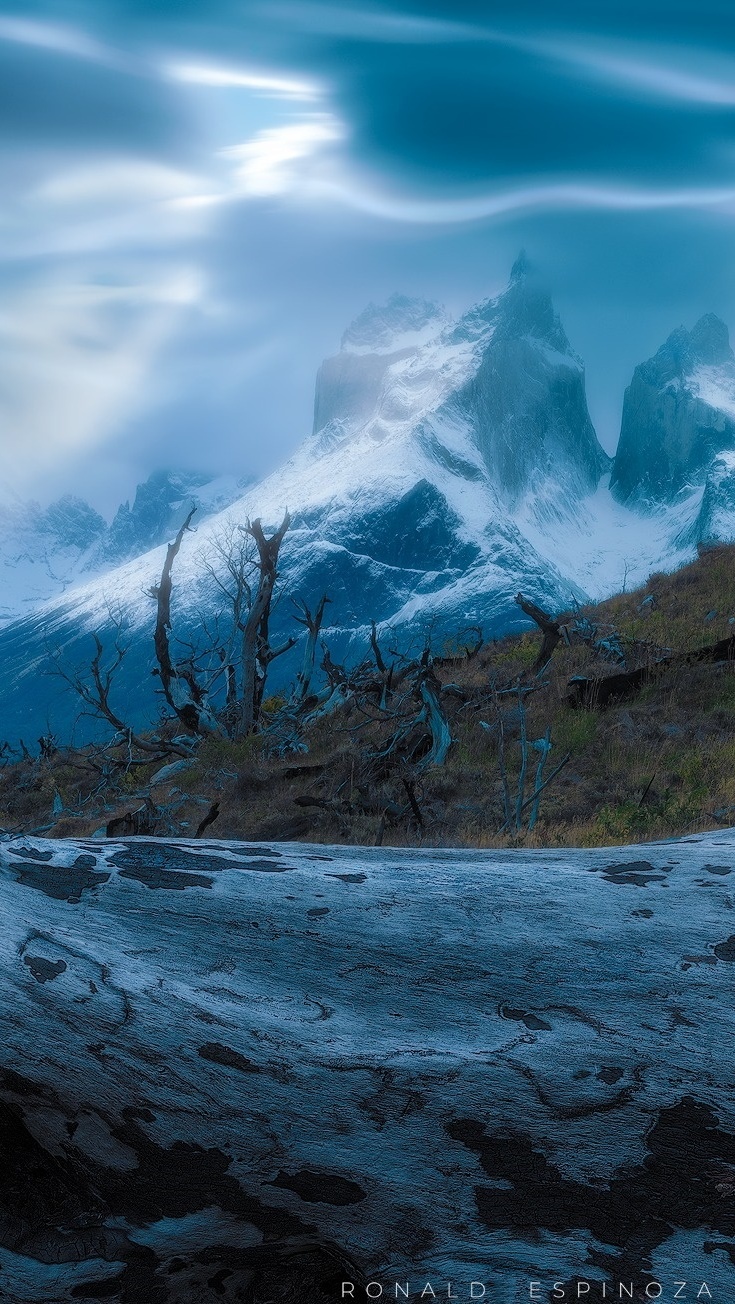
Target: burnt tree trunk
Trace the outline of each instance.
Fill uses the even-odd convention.
[[[168,546],[160,581],[151,591],[157,605],[154,645],[162,689],[166,702],[189,732],[199,735],[210,733],[212,726],[208,721],[209,713],[206,708],[205,693],[197,680],[193,669],[174,665],[170,648],[172,578],[173,564],[197,507],[192,507],[173,542]]]
[[[313,614],[305,602],[294,600],[295,605],[302,614],[293,618],[307,629],[307,636],[302,667],[297,676],[291,704],[300,708],[308,697],[315,666],[317,645],[323,621],[325,605],[331,601],[325,593],[321,598],[316,610]]]
[[[528,617],[533,620],[542,631],[543,637],[539,653],[532,667],[532,673],[537,674],[548,664],[556,648],[563,637],[561,623],[555,620],[534,603],[524,597],[522,593],[518,593],[514,600]]]
[[[276,579],[279,550],[290,523],[290,516],[287,511],[280,526],[268,539],[265,535],[258,518],[247,526],[247,531],[255,541],[258,553],[259,576],[257,589],[242,633],[242,694],[239,705],[235,737],[243,738],[258,727],[268,665],[276,654],[270,649],[268,628],[270,611]],[[284,652],[287,646],[294,646],[292,641],[279,650]]]

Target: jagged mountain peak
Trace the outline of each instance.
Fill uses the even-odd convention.
[[[691,376],[699,367],[735,365],[735,357],[730,346],[728,327],[716,314],[709,313],[702,316],[690,331],[680,325],[670,334],[654,356],[640,366],[639,371],[647,383],[661,387],[672,382],[679,384]]]
[[[456,340],[521,339],[525,337],[538,341],[559,353],[566,354],[581,366],[580,359],[573,352],[559,317],[554,308],[550,292],[542,276],[522,250],[513,265],[507,287],[499,294],[475,304],[461,316],[451,331],[451,339]]]
[[[447,315],[442,306],[434,302],[395,293],[383,304],[378,305],[371,303],[357,316],[343,334],[341,344],[342,350],[357,353],[391,353],[423,343],[432,335],[438,334],[447,321]]]
[[[43,509],[35,500],[26,501],[9,491],[4,501],[0,500],[0,572],[3,582],[0,604],[0,624],[60,593],[91,575],[99,575],[173,537],[193,503],[198,506],[198,520],[221,509],[241,496],[250,480],[235,481],[231,475],[215,478],[202,472],[159,470],[138,486],[132,503],[121,504],[110,526],[83,498],[67,493]]]
[[[175,471],[159,468],[138,485],[132,505],[127,501],[120,506],[111,524],[89,564],[90,569],[126,561],[158,545],[176,532],[191,507],[195,506],[204,514],[221,508],[238,497],[247,481],[236,484],[232,477],[216,478],[202,471]]]
[[[371,305],[345,333],[349,346],[321,365],[316,386],[313,456],[318,457],[358,440],[399,441],[390,457],[409,457],[408,444],[417,440],[442,466],[460,468],[463,478],[485,477],[501,502],[515,510],[532,500],[547,518],[557,497],[556,515],[568,513],[580,497],[593,491],[610,462],[599,445],[587,411],[582,363],[571,349],[548,290],[525,254],[519,255],[503,292],[472,307],[459,320],[436,331],[445,317],[433,304],[396,295],[380,308]],[[410,326],[412,346],[396,350],[396,341],[408,345]]]
[[[571,347],[558,315],[554,308],[550,293],[539,274],[524,260],[523,271],[511,277],[508,287],[498,301],[499,310],[497,332],[506,338],[520,338],[527,336],[546,344],[560,353],[572,354]]]
[[[201,521],[196,548],[183,549],[176,566],[180,616],[185,634],[203,610],[217,611],[222,594],[209,591],[201,573],[201,549],[218,533],[257,515],[275,525],[290,506],[294,523],[284,543],[282,573],[287,592],[330,595],[329,645],[338,659],[362,654],[372,620],[407,641],[429,628],[445,636],[464,624],[483,624],[486,634],[508,631],[520,617],[513,597],[519,589],[555,610],[590,591],[611,592],[633,558],[642,579],[654,563],[673,555],[671,537],[612,501],[598,481],[610,462],[597,440],[587,407],[583,368],[570,347],[546,287],[525,258],[517,261],[507,287],[449,327],[437,305],[396,295],[381,307],[371,306],[347,329],[344,348],[322,365],[317,382],[315,436],[309,437],[286,464],[220,514]],[[135,631],[135,651],[126,663],[127,688],[136,703],[150,663],[150,607],[142,596],[160,571],[162,553],[142,555],[111,572],[109,554],[96,576],[43,611],[43,638],[50,622],[58,639],[69,641],[86,629],[103,630],[111,592]],[[193,477],[158,471],[139,489],[134,501],[118,514],[123,556],[135,556],[147,544],[164,543],[182,522],[192,497],[210,492]],[[700,357],[718,356],[723,334],[718,320],[705,319],[692,333]],[[39,632],[30,619],[23,635],[40,664]],[[29,659],[24,646],[23,663],[6,661],[6,682],[17,679]],[[719,502],[727,490],[725,466],[718,482]],[[282,604],[279,631],[286,634],[287,604]],[[48,704],[34,697],[36,711]]]
[[[716,314],[708,313],[700,318],[691,331],[690,338],[693,355],[698,362],[707,365],[720,365],[735,360],[730,344],[728,327]]]
[[[526,252],[525,248],[522,248],[512,266],[510,274],[510,282],[511,284],[522,279],[534,270]]]
[[[644,505],[667,503],[704,485],[714,457],[735,445],[735,356],[730,346],[728,328],[718,316],[710,312],[701,317],[690,331],[681,326],[672,332],[654,356],[637,367],[625,395],[620,437],[610,484],[617,498]]]

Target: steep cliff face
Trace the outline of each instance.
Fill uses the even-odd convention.
[[[488,472],[504,503],[514,510],[530,497],[539,515],[558,515],[574,509],[579,499],[593,492],[610,461],[598,442],[587,408],[582,362],[572,350],[550,298],[524,261],[516,262],[507,292],[481,309],[491,329],[477,370],[457,397],[457,406],[467,419]],[[470,316],[470,330],[478,315],[475,309]]]
[[[681,327],[672,334],[654,357],[637,368],[624,400],[620,440],[611,479],[611,490],[621,500],[640,505],[671,503],[680,493],[703,485],[716,455],[735,446],[735,357],[730,347],[727,327],[717,316],[709,314],[701,318],[690,332]]]
[[[735,451],[726,451],[715,457],[708,471],[699,511],[687,534],[693,544],[711,544],[717,542],[732,542],[735,538]]]

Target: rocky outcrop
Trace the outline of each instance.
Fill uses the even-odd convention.
[[[703,485],[714,458],[723,451],[735,447],[735,358],[729,344],[727,327],[717,316],[709,314],[701,318],[691,331],[676,329],[654,357],[637,368],[625,395],[620,438],[611,479],[611,490],[622,501],[640,505],[671,503],[679,493]]]
[[[192,505],[197,504],[200,518],[209,511],[221,509],[241,493],[246,481],[237,486],[234,481],[219,485],[212,476],[202,473],[159,470],[138,486],[132,505],[128,502],[121,505],[89,563],[88,569],[113,566],[138,556],[167,541],[176,534]],[[209,501],[215,484],[220,491],[213,504]]]
[[[701,505],[693,524],[687,529],[686,536],[688,541],[694,544],[710,544],[735,541],[735,451],[727,451],[716,456],[707,473]]]
[[[81,1299],[145,1304],[324,1304],[346,1297],[340,1283],[382,1283],[384,1299],[430,1297],[470,1298],[470,1281],[484,1282],[487,1300],[528,1299],[530,1280],[548,1300],[554,1282],[566,1283],[566,1298],[619,1298],[673,1298],[674,1282],[688,1282],[690,1298],[731,1299],[735,1109],[731,1065],[735,945],[731,921],[735,848],[731,831],[651,846],[573,851],[470,852],[164,841],[66,842],[26,839],[0,843],[2,918],[0,1037],[0,1290],[4,1299],[54,1304]]]

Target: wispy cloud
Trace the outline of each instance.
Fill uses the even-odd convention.
[[[319,188],[325,196],[346,206],[385,220],[422,226],[463,224],[539,211],[579,211],[640,212],[666,210],[718,209],[735,212],[735,185],[727,187],[683,187],[678,189],[634,187],[611,182],[556,181],[498,188],[486,194],[452,198],[436,198],[429,195],[407,196],[362,183],[358,179],[345,177],[339,180],[332,178],[312,182],[312,189]]]
[[[162,276],[137,280],[129,268],[127,284],[113,285],[68,277],[36,283],[8,296],[0,319],[0,426],[11,437],[4,441],[0,464],[8,479],[23,486],[38,472],[46,472],[97,446],[122,428],[148,398],[150,378],[157,353],[174,328],[182,309],[196,303],[204,291],[200,273],[182,266]]]
[[[221,156],[232,163],[231,184],[235,195],[261,197],[287,194],[305,186],[308,190],[312,189],[309,168],[316,157],[345,138],[347,130],[338,119],[328,114],[320,114],[280,127],[265,129],[248,141],[221,151]]]
[[[603,48],[598,42],[573,34],[565,39],[528,39],[526,47],[546,56],[584,76],[613,84],[621,90],[642,94],[655,99],[706,106],[731,106],[735,104],[735,61],[724,56],[715,57],[709,52],[690,47],[684,52],[643,46],[619,48],[619,43],[608,41]]]
[[[109,64],[117,65],[122,61],[119,53],[91,36],[84,30],[69,25],[29,19],[16,16],[0,15],[0,41],[15,43],[68,56]]]
[[[323,88],[315,82],[258,69],[232,68],[217,65],[173,60],[165,62],[162,67],[163,75],[172,80],[203,87],[239,88],[281,98],[301,100],[313,100],[322,97]]]
[[[496,32],[486,26],[386,9],[361,9],[343,5],[333,5],[322,3],[278,1],[259,6],[259,12],[270,20],[282,21],[292,29],[316,33],[321,36],[339,37],[376,43],[415,44],[463,43],[477,40],[490,41],[507,39],[502,33]]]

